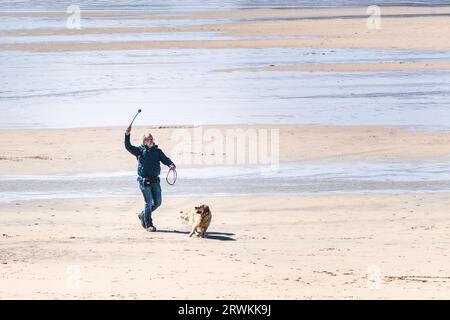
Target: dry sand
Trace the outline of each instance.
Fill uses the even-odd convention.
[[[438,132],[420,131],[404,128],[390,128],[379,126],[338,126],[298,125],[266,126],[231,125],[227,126],[202,126],[202,132],[206,133],[210,129],[218,129],[225,134],[227,130],[243,129],[244,131],[266,129],[279,129],[279,145],[280,161],[302,161],[306,162],[327,161],[393,161],[435,159],[446,160],[450,158],[450,132]],[[0,175],[21,174],[38,174],[77,173],[97,171],[110,171],[135,170],[135,162],[131,155],[123,148],[124,128],[80,128],[72,129],[7,130],[0,132]],[[150,127],[134,127],[132,134],[132,143],[139,146],[142,135],[149,131],[153,133],[156,142],[176,163],[179,168],[190,166],[186,153],[172,154],[180,140],[172,140],[174,130],[184,130],[185,134],[192,137],[193,146],[197,140],[194,132],[200,128],[186,126],[162,128]],[[202,164],[211,164],[210,157],[206,154],[202,156]],[[202,142],[205,147],[207,142]]]
[[[178,211],[188,209],[200,199],[184,198],[166,198],[164,206],[155,213],[155,223],[161,232],[147,233],[141,228],[136,214],[141,208],[141,198],[52,200],[1,204],[0,298],[108,298],[206,299],[223,298],[237,299],[368,298],[407,299],[418,298],[449,298],[450,286],[449,244],[450,240],[450,223],[448,218],[449,194],[345,196],[302,196],[215,198],[203,199],[212,205],[213,219],[208,239],[188,238],[187,229],[178,218]]]

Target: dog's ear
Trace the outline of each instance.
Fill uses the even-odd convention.
[[[205,213],[210,212],[210,209],[208,205],[202,205],[203,207],[203,212]]]

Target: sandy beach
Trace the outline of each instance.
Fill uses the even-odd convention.
[[[380,72],[403,71],[427,71],[450,70],[450,63],[442,62],[432,63],[434,62],[414,62],[410,63],[406,62],[385,62],[383,63],[359,63],[350,64],[346,63],[330,64],[304,64],[276,66],[274,65],[266,67],[240,68],[217,70],[217,72],[237,72],[242,71],[246,72],[250,71],[257,72],[266,71],[278,72],[282,71],[287,72],[293,72],[297,71],[302,72]]]
[[[2,272],[0,295],[2,299],[26,298],[137,299],[338,299],[426,299],[447,298],[450,289],[449,248],[448,193],[439,194],[350,196],[329,196],[206,198],[166,198],[164,206],[155,215],[155,222],[161,231],[150,234],[141,229],[136,214],[141,206],[140,199],[127,198],[58,200],[13,203],[1,206],[2,226],[0,263]],[[200,199],[212,204],[213,220],[208,239],[187,238],[188,228],[177,219],[179,210],[185,210]]]
[[[230,125],[226,126],[202,126],[202,130],[217,129],[225,134],[226,130],[240,129],[244,131],[263,129],[268,130],[279,129],[279,158],[281,162],[298,161],[310,162],[315,161],[361,161],[374,160],[378,161],[407,160],[448,160],[450,156],[450,131],[422,131],[409,128],[391,128],[372,126],[292,126],[288,125],[272,126]],[[0,133],[0,144],[2,148],[0,155],[0,175],[83,173],[97,171],[113,171],[134,170],[135,164],[123,147],[124,128],[79,128],[75,129],[6,130]],[[178,142],[173,134],[175,130],[183,130],[192,135],[193,145],[197,141],[193,132],[200,127],[184,126],[162,128],[150,126],[146,127],[140,126],[134,128],[132,136],[133,144],[139,145],[144,134],[151,131],[158,145],[175,159],[185,159],[186,153],[171,154]],[[208,165],[211,154],[202,154],[200,166]],[[179,168],[196,166],[195,163],[185,163],[181,160],[177,162]],[[104,157],[109,154],[115,155],[104,162]]]
[[[0,10],[0,55],[5,76],[1,83],[0,161],[0,299],[446,299],[450,298],[449,235],[450,130],[448,120],[450,7],[382,7],[381,29],[367,28],[368,8],[200,10],[196,11],[82,10],[83,26],[80,30],[66,28],[66,11]],[[177,165],[180,180],[170,188],[163,179],[163,204],[153,216],[158,233],[144,232],[137,217],[144,203],[135,182],[136,159],[124,150],[124,130],[137,106],[144,109],[132,132],[132,143],[138,146],[144,133],[152,132],[156,142]],[[179,133],[191,137],[191,144],[209,145],[203,135],[207,131],[222,134],[236,130],[278,132],[277,159],[281,175],[267,178],[247,166],[211,164],[215,154],[210,151],[177,148]],[[189,227],[182,224],[178,214],[201,202],[211,205],[213,220],[206,239],[188,238]],[[183,160],[190,157],[200,158],[200,164]]]
[[[240,299],[381,299],[447,298],[450,287],[450,270],[447,265],[449,250],[448,193],[293,196],[187,197],[165,197],[163,206],[153,216],[160,232],[150,234],[141,228],[136,215],[142,208],[142,197],[111,198],[55,199],[1,203],[0,210],[2,219],[0,260],[2,271],[0,295],[2,299],[24,298],[139,299]],[[37,130],[2,131],[2,174],[36,174],[104,170],[134,169],[135,161],[122,149],[122,128],[103,129]],[[405,129],[356,127],[352,128],[304,126],[286,126],[281,129],[281,160],[335,161],[344,158],[354,161],[372,159],[381,161],[410,158],[427,159],[448,159],[449,133],[411,131]],[[202,201],[212,205],[213,221],[207,239],[187,238],[188,226],[182,224],[178,213]],[[168,149],[171,128],[153,128],[154,136]],[[104,154],[115,154],[105,167],[101,165]],[[139,127],[134,132],[138,136],[149,128]],[[98,152],[98,145],[103,145],[102,153]]]
[[[450,131],[423,131],[410,128],[393,128],[378,126],[328,126],[300,125],[296,126],[286,125],[269,126],[265,125],[237,125],[215,126],[201,126],[203,132],[213,129],[224,133],[228,130],[240,129],[244,132],[261,129],[268,130],[275,129],[279,130],[279,161],[284,162],[300,161],[305,162],[362,161],[395,161],[408,160],[417,161],[433,159],[447,161],[450,157]],[[112,171],[135,170],[135,163],[123,147],[124,128],[78,128],[73,129],[6,130],[1,132],[0,137],[1,152],[0,157],[0,175],[8,175],[82,173],[101,171]],[[208,165],[211,155],[203,154],[201,164],[183,163],[187,153],[172,153],[179,141],[174,134],[174,130],[181,130],[192,136],[193,145],[198,141],[194,133],[200,127],[191,125],[162,128],[155,126],[138,126],[134,128],[132,136],[133,144],[139,145],[144,134],[149,132],[153,134],[158,145],[174,159],[181,159],[176,163],[180,168],[187,167]],[[106,161],[103,160],[106,155],[115,155]]]
[[[161,48],[269,48],[274,47],[289,48],[298,47],[331,48],[358,48],[412,50],[450,50],[450,45],[447,40],[450,29],[449,7],[418,8],[400,7],[383,7],[381,12],[383,26],[379,28],[367,28],[367,22],[370,15],[365,7],[350,9],[346,8],[303,10],[247,10],[224,12],[206,12],[182,16],[153,15],[149,18],[155,19],[199,21],[201,24],[170,27],[90,28],[74,29],[60,28],[2,31],[0,35],[33,36],[92,34],[116,34],[210,32],[232,36],[231,40],[151,41],[121,41],[88,43],[84,42],[72,43],[74,42],[48,43],[0,44],[0,51],[73,51],[150,49]],[[133,19],[133,13],[127,12],[119,15],[116,11],[112,16],[121,19]],[[8,14],[14,16],[45,16],[47,13],[24,13]],[[233,19],[228,23],[222,24],[212,23],[213,19]],[[108,13],[85,12],[90,17],[101,17]],[[134,18],[146,20],[150,17],[138,12]],[[58,13],[49,13],[50,17],[58,16]],[[64,19],[64,13],[59,13],[60,18]],[[263,39],[253,38],[261,35]],[[204,25],[201,21],[208,21]],[[267,37],[276,37],[268,40]]]

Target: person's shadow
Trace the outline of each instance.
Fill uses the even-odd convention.
[[[237,241],[233,238],[229,236],[231,236],[236,235],[232,233],[212,232],[206,232],[205,239],[217,240],[224,241]],[[157,230],[157,232],[166,233],[175,233],[184,234],[188,235],[191,232],[186,231],[172,230]],[[196,237],[195,235],[192,237]]]

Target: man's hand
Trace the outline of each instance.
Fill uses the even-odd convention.
[[[168,167],[171,169],[176,169],[176,168],[175,164],[172,164]]]
[[[130,135],[131,130],[131,126],[129,126],[126,130],[125,134],[128,135]]]

